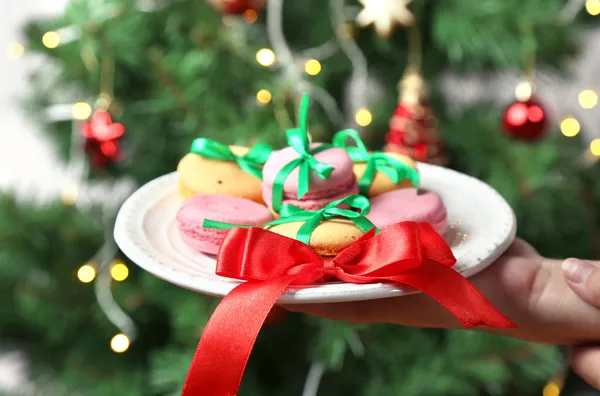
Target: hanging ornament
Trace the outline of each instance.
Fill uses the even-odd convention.
[[[379,36],[388,39],[393,31],[396,25],[409,26],[414,23],[414,16],[408,8],[408,4],[413,0],[359,0],[364,7],[356,17],[356,21],[359,26],[364,27],[374,25],[375,29]]]
[[[386,136],[387,145],[385,151],[398,153],[409,156],[416,161],[445,165],[446,161],[443,155],[443,146],[437,128],[437,121],[427,99],[427,86],[420,72],[414,69],[409,69],[399,83],[400,95],[398,105],[390,121],[388,134]]]
[[[263,9],[265,4],[265,0],[208,0],[208,2],[221,12],[225,14],[234,15],[240,15],[245,13],[246,11],[251,10],[258,11]]]
[[[446,165],[447,161],[444,154],[443,145],[437,127],[437,121],[428,100],[428,87],[421,73],[421,46],[418,28],[414,25],[411,30],[411,39],[409,55],[409,66],[399,83],[399,99],[397,107],[389,123],[389,130],[386,136],[387,146],[383,149],[388,152],[393,152],[405,155],[416,161],[442,165]]]
[[[525,69],[521,81],[517,86],[515,90],[516,101],[510,104],[503,113],[502,122],[502,129],[510,136],[518,140],[530,142],[535,142],[546,136],[549,128],[548,114],[541,102],[536,98],[535,75],[535,61],[536,43],[532,28],[528,27],[524,33],[523,48]]]
[[[503,115],[502,122],[503,129],[507,134],[516,139],[530,142],[537,141],[544,137],[547,133],[549,124],[547,112],[539,101],[532,95],[528,100],[518,100],[508,106]]]
[[[113,122],[109,112],[105,110],[96,110],[88,123],[84,124],[81,130],[82,134],[85,139],[84,150],[95,168],[103,168],[109,163],[119,162],[123,159],[119,143],[120,138],[125,134],[125,128],[122,124]]]

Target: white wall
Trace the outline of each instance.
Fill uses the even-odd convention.
[[[22,41],[20,29],[24,22],[31,18],[51,15],[62,10],[68,0],[0,0],[0,188],[14,187],[26,195],[41,195],[56,194],[61,190],[64,173],[46,139],[35,123],[29,121],[20,108],[19,98],[24,96],[27,89],[27,76],[30,70],[39,64],[40,60],[27,57],[16,60],[9,59],[6,55],[6,49],[11,42]]]

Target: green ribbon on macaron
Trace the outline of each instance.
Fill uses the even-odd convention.
[[[401,180],[408,179],[418,190],[420,179],[419,173],[414,169],[405,163],[382,152],[376,152],[370,153],[357,132],[351,129],[347,129],[339,132],[334,135],[333,142],[333,146],[344,149],[354,162],[366,163],[366,169],[362,176],[358,182],[360,193],[366,196],[377,172],[382,172],[391,179],[394,184],[398,184]],[[352,140],[356,146],[348,145],[348,140]]]
[[[275,177],[272,189],[272,207],[275,212],[279,213],[283,204],[284,186],[285,182],[291,173],[295,168],[299,168],[298,179],[298,189],[297,198],[301,199],[309,190],[311,171],[316,174],[322,179],[326,180],[333,171],[335,167],[318,161],[312,156],[333,147],[328,144],[323,144],[311,150],[308,137],[307,118],[308,120],[309,97],[305,94],[302,98],[299,113],[299,123],[298,128],[290,129],[286,133],[288,145],[294,149],[299,154],[299,158],[293,160],[284,166]]]
[[[369,200],[364,196],[360,195],[353,195],[330,203],[323,208],[317,211],[309,211],[290,205],[283,205],[282,212],[286,215],[261,226],[268,227],[295,222],[305,222],[298,231],[296,237],[297,240],[308,245],[312,232],[323,222],[335,218],[343,218],[352,221],[359,229],[365,233],[376,227],[366,216],[370,211],[371,208]],[[203,228],[209,228],[225,230],[233,228],[249,228],[249,226],[219,222],[205,219],[203,223]],[[348,206],[352,209],[347,209],[339,206]]]
[[[248,153],[242,156],[235,155],[228,146],[219,142],[205,138],[198,138],[193,141],[191,148],[191,152],[213,160],[230,161],[236,162],[243,171],[262,180],[262,168],[272,152],[272,148],[268,145],[263,143],[256,144],[250,149]]]

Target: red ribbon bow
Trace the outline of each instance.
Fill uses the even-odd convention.
[[[416,288],[434,298],[462,322],[468,328],[478,325],[507,328],[516,326],[501,313],[467,280],[452,268],[456,260],[444,239],[428,223],[403,222],[395,225],[376,235],[373,229],[332,259],[325,259],[305,244],[260,228],[236,229],[230,230],[219,252],[216,273],[221,276],[246,280],[227,295],[216,309],[206,327],[193,360],[183,391],[182,396],[235,396],[239,388],[245,367],[260,329],[273,306],[290,285],[306,285],[335,278],[345,282],[358,284],[386,282],[398,283]]]

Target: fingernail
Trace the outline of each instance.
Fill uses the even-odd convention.
[[[598,267],[593,264],[589,262],[576,259],[566,259],[562,264],[563,271],[565,278],[570,281],[577,284],[582,284]]]

